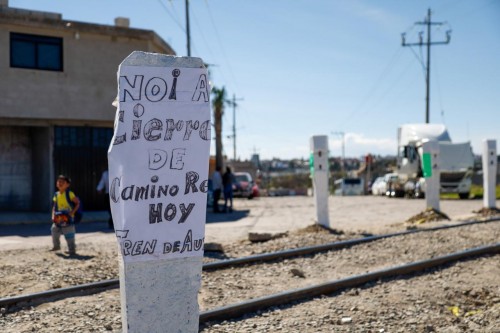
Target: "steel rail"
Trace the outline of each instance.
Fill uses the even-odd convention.
[[[360,286],[370,282],[377,281],[384,278],[389,278],[421,271],[453,262],[464,259],[483,255],[500,253],[500,243],[479,247],[449,254],[439,257],[410,263],[359,275],[349,277],[324,283],[303,288],[296,289],[258,298],[245,301],[239,303],[205,311],[200,314],[200,324],[212,321],[219,321],[237,318],[260,310],[264,310],[270,307],[313,298],[318,296],[331,294],[337,291]]]
[[[65,295],[72,295],[85,293],[89,294],[92,291],[99,291],[103,289],[106,290],[120,287],[119,286],[119,280],[115,279],[107,280],[91,283],[62,288],[54,289],[46,291],[0,299],[0,306],[7,306],[23,302],[29,302],[34,300],[47,299],[54,297],[59,297]]]
[[[468,221],[461,223],[451,225],[439,226],[430,228],[409,230],[395,233],[371,236],[366,237],[317,245],[304,247],[293,249],[255,255],[238,258],[215,261],[216,262],[205,263],[202,270],[207,271],[219,269],[258,262],[269,261],[292,257],[301,256],[350,247],[354,245],[370,242],[382,239],[406,235],[423,232],[427,232],[439,230],[448,229],[478,224],[494,222],[500,221],[500,218],[493,218],[493,219],[474,221]]]
[[[430,228],[409,230],[401,232],[366,237],[299,248],[255,255],[244,257],[217,261],[203,264],[203,271],[211,271],[235,266],[275,260],[324,252],[331,250],[346,248],[356,245],[377,240],[405,235],[422,232],[426,232],[460,227],[478,224],[496,222],[500,221],[500,217],[491,219],[475,221],[468,221],[461,223]],[[47,299],[51,297],[59,297],[63,295],[74,295],[76,294],[96,292],[119,287],[119,279],[111,279],[103,281],[56,289],[36,293],[4,298],[0,298],[0,306],[7,306],[19,303]]]

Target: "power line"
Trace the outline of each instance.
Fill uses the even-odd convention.
[[[387,81],[386,76],[388,76],[392,69],[395,68],[394,65],[399,59],[402,53],[401,48],[397,47],[393,54],[389,59],[386,65],[378,77],[373,83],[370,89],[363,99],[360,103],[358,103],[357,107],[344,118],[343,123],[345,125],[349,123],[353,116],[365,113],[367,109],[363,110],[366,104],[382,86],[381,82]],[[414,28],[413,24],[406,29],[405,33],[410,33]]]
[[[225,60],[227,64],[228,69],[235,85],[238,91],[239,87],[237,81],[235,77],[232,69],[231,64],[227,56],[217,28],[215,24],[215,23],[208,1],[205,0],[205,2],[209,16],[212,25],[215,32],[216,38],[221,49],[221,51]]]
[[[194,10],[192,9],[191,8],[191,13],[192,15],[197,28],[197,31],[202,38],[203,41],[205,46],[212,57],[214,59],[216,58],[207,40],[199,23],[199,21]],[[210,64],[210,66],[215,66],[212,64]]]
[[[429,109],[430,95],[430,50],[432,45],[436,45],[449,44],[451,37],[451,30],[446,31],[446,41],[431,42],[431,26],[435,25],[439,26],[445,24],[445,22],[431,22],[431,10],[429,7],[428,12],[426,17],[423,22],[416,22],[415,25],[423,25],[427,26],[427,41],[425,42],[423,41],[422,34],[419,35],[419,42],[415,43],[406,43],[406,37],[404,32],[402,35],[402,47],[410,46],[418,46],[422,47],[424,44],[427,48],[427,54],[426,77],[426,123],[429,123],[429,119],[430,113]]]
[[[436,61],[436,58],[438,57],[436,57],[434,58],[437,65],[435,66],[436,70],[435,69],[436,75],[437,86],[438,94],[438,99],[440,107],[442,121],[444,125],[445,123],[444,111],[443,104],[443,99],[441,91],[440,77],[439,73],[439,69],[438,64],[440,63]]]
[[[373,101],[370,105],[370,109],[366,108],[361,108],[362,104],[363,106],[368,99],[367,98],[352,112],[347,116],[343,122],[344,127],[352,120],[355,115],[359,117],[364,114],[369,110],[374,108],[379,105],[380,102],[384,100],[385,96],[394,89],[398,83],[406,73],[409,69],[414,60],[411,60],[403,69],[400,73],[396,78],[392,80],[391,84],[387,85],[385,90],[380,92],[380,93],[377,97],[372,99]],[[378,88],[385,86],[380,83],[386,74],[384,73],[388,71],[384,71],[380,77],[375,83],[374,87]],[[394,56],[389,63],[387,68],[393,68],[396,57]],[[399,59],[400,53],[397,52],[398,58]],[[400,50],[402,48],[397,48]]]
[[[158,1],[163,8],[164,8],[167,13],[172,19],[175,24],[185,33],[186,31],[182,25],[176,17],[172,14],[168,8],[163,2],[162,0],[158,0]]]
[[[164,8],[167,13],[181,30],[183,32],[186,34],[187,56],[191,56],[191,38],[190,29],[189,8],[189,0],[185,0],[185,29],[181,24],[179,19],[176,14],[172,14],[170,10],[168,8],[162,1],[163,0],[158,0],[158,1],[163,8]],[[174,6],[173,1],[169,0],[170,3],[173,8]],[[174,13],[176,13],[175,8],[174,9]]]

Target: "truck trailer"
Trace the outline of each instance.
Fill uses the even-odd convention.
[[[474,157],[470,142],[458,143],[452,143],[450,136],[444,124],[403,124],[398,129],[398,143],[397,166],[395,172],[398,176],[396,181],[390,185],[392,194],[396,196],[419,197],[425,196],[425,178],[423,177],[422,162],[422,144],[427,140],[433,140],[438,141],[440,150],[438,163],[440,172],[440,189],[441,193],[456,193],[461,199],[465,199],[469,197],[472,181],[474,162]]]

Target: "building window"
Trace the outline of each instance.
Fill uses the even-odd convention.
[[[10,33],[10,63],[11,67],[47,70],[56,71],[63,71],[63,65],[62,38],[34,35],[15,33]]]

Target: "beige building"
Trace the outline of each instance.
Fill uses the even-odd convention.
[[[64,20],[61,14],[17,9],[8,6],[8,0],[0,0],[0,211],[49,211],[51,199],[55,189],[55,179],[58,174],[65,174],[73,179],[72,188],[82,200],[86,210],[99,210],[104,208],[106,198],[97,194],[95,189],[102,171],[108,167],[106,154],[112,135],[115,109],[111,104],[117,93],[116,73],[120,62],[134,50],[175,55],[171,47],[153,31],[130,28],[128,18],[116,18],[114,26],[102,25]]]

